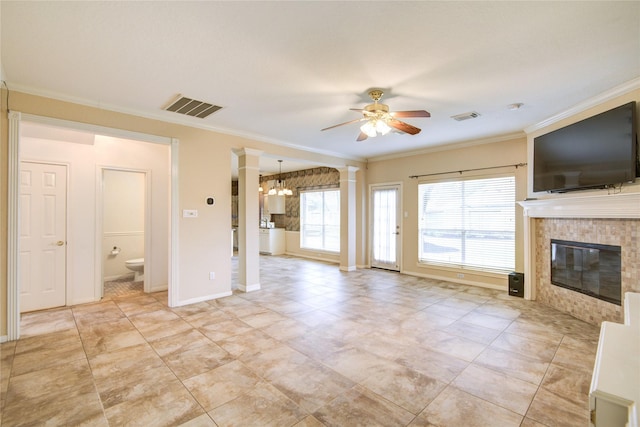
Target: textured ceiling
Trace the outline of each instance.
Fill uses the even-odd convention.
[[[206,128],[355,159],[365,159],[449,144],[516,133],[612,88],[640,77],[640,1],[548,2],[306,2],[21,2],[1,1],[1,54],[3,77],[9,88]],[[385,89],[384,101],[394,110],[427,109],[433,117],[405,120],[423,131],[416,136],[392,134],[357,143],[358,123],[322,132],[323,128],[360,117],[348,108],[361,108],[370,102],[366,91],[374,86]],[[203,120],[167,112],[162,109],[180,94],[224,107]],[[477,119],[456,122],[450,116],[471,111],[481,113]],[[513,112],[506,105],[519,102],[525,106]]]

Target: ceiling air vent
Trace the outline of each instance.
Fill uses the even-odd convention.
[[[196,100],[180,95],[177,99],[168,106],[165,110],[200,118],[204,118],[221,109],[222,107],[201,101]]]
[[[480,115],[479,113],[475,112],[467,112],[469,113],[465,113],[452,116],[450,117],[457,121],[462,121],[479,117]]]

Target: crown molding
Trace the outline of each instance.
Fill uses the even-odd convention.
[[[368,159],[369,162],[373,162],[396,159],[401,158],[434,153],[437,152],[448,151],[463,148],[500,142],[522,138],[526,138],[526,134],[523,132],[517,132],[515,133],[505,134],[486,138],[467,140],[455,143],[436,146],[419,150],[408,151],[373,157]]]
[[[586,100],[564,111],[528,127],[524,129],[525,133],[528,134],[544,128],[562,120],[571,117],[588,109],[594,107],[617,97],[623,95],[632,91],[640,89],[640,76],[627,82],[606,91],[596,96]]]
[[[263,135],[189,122],[188,120],[184,120],[180,117],[168,117],[163,114],[153,114],[141,110],[126,108],[110,104],[88,100],[84,98],[70,96],[51,91],[41,90],[9,82],[10,91],[23,93],[52,99],[104,110],[163,122],[193,128],[229,135],[288,148],[297,150],[309,153],[335,157],[341,159],[365,163],[366,159],[354,156],[346,156],[345,154],[321,149],[313,149],[290,142],[267,137]]]

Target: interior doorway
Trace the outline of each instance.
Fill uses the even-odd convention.
[[[147,205],[148,198],[147,179],[147,171],[115,168],[103,168],[101,176],[102,182],[96,187],[102,189],[102,195],[100,199],[102,204],[102,286],[102,297],[113,297],[142,292],[149,286],[145,286],[145,272],[149,270],[150,261],[146,255],[146,236],[147,224],[150,220]]]
[[[401,259],[400,252],[401,247],[400,242],[400,232],[401,228],[400,221],[400,197],[401,191],[400,184],[393,184],[391,185],[380,185],[372,186],[370,190],[371,210],[371,221],[370,225],[371,235],[371,249],[370,258],[372,267],[381,268],[396,271],[400,271],[399,259]]]
[[[164,270],[160,273],[164,278],[154,290],[168,290],[168,305],[173,307],[179,304],[179,290],[177,270],[178,177],[178,139],[168,138],[44,117],[12,111],[9,115],[9,131],[7,165],[8,170],[7,288],[7,336],[2,338],[11,341],[20,338],[21,287],[20,280],[24,267],[20,257],[19,218],[23,211],[20,199],[21,161],[67,164],[68,190],[74,189],[75,200],[70,200],[71,191],[67,191],[66,250],[66,305],[93,302],[100,298],[102,287],[102,272],[100,268],[102,251],[95,249],[97,238],[101,247],[96,225],[102,222],[96,218],[96,172],[100,170],[95,163],[87,162],[87,152],[91,150],[99,135],[107,145],[118,139],[127,140],[125,146],[130,150],[140,149],[142,144],[150,146],[164,146],[162,150],[167,173],[155,173],[154,177],[162,176],[163,182],[157,188],[160,196],[167,199],[165,207],[161,209],[153,209],[162,213],[162,221],[153,221],[164,229],[159,241],[164,241],[163,248],[153,252],[161,258],[155,265]],[[105,156],[101,161],[102,165],[112,164],[114,158],[112,149],[102,149],[98,151]],[[26,153],[24,140],[29,129],[34,132],[28,137],[36,143],[31,146],[31,153]],[[117,155],[117,159],[132,160],[143,158],[141,153]],[[72,151],[78,155],[67,163],[64,155]],[[67,143],[53,147],[51,141]],[[91,195],[87,197],[80,194],[79,188]],[[71,133],[79,138],[72,141],[68,138]],[[49,147],[46,158],[43,146]],[[39,133],[45,127],[47,135]],[[54,132],[55,137],[50,137],[49,132]],[[154,201],[159,197],[154,193]]]

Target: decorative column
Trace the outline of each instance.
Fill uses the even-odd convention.
[[[238,211],[238,254],[239,258],[238,285],[239,290],[246,292],[260,290],[259,241],[259,158],[263,151],[245,148],[234,152],[238,155],[239,174],[238,179],[238,192],[239,196]]]
[[[340,270],[345,271],[356,271],[356,180],[355,175],[359,168],[351,166],[347,166],[339,169],[340,175]]]

